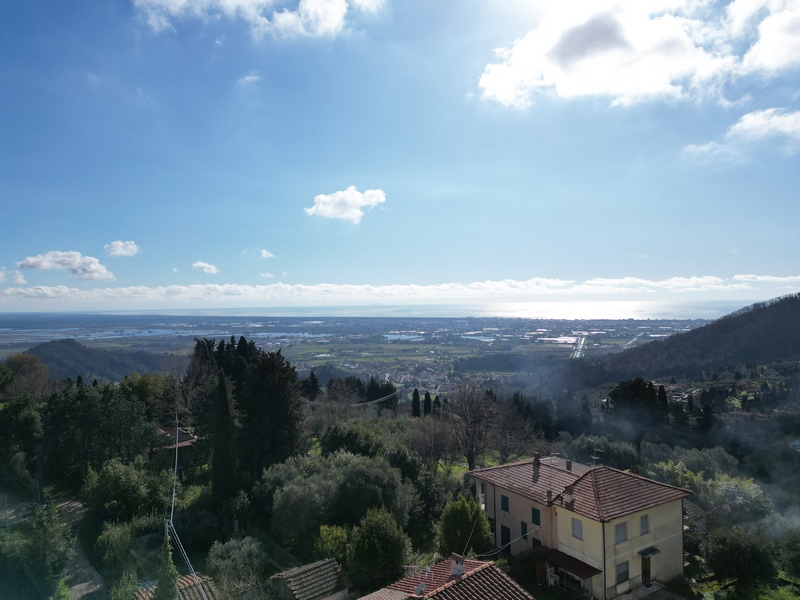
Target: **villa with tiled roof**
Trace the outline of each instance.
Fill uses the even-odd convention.
[[[535,600],[531,595],[493,563],[469,559],[453,554],[450,558],[423,569],[371,594],[361,597],[361,600],[482,600],[492,599],[515,600]]]
[[[690,491],[605,466],[591,467],[555,457],[539,459],[538,455],[531,460],[471,471],[470,475],[477,481],[479,499],[493,527],[496,546],[514,554],[542,545],[546,566],[544,573],[549,584],[575,590],[580,597],[608,600],[655,579],[664,583],[683,576],[683,499],[690,495]]]

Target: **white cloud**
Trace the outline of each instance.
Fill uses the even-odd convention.
[[[783,283],[787,284],[800,283],[800,276],[780,276],[760,275],[746,274],[744,275],[735,275],[732,279],[736,281],[759,283]]]
[[[274,278],[274,275],[270,273],[266,272],[260,274],[260,277],[265,278]]]
[[[371,208],[385,202],[386,198],[384,191],[379,189],[375,190],[367,190],[361,194],[353,185],[342,191],[338,191],[331,194],[322,194],[315,196],[313,207],[303,209],[309,215],[330,218],[348,220],[358,224],[364,215],[364,208]]]
[[[200,271],[204,273],[214,275],[220,272],[218,268],[214,265],[203,261],[197,261],[191,265],[189,269]]]
[[[766,2],[762,4],[785,5],[765,17],[758,26],[758,39],[748,50],[743,59],[742,69],[746,72],[757,72],[776,73],[800,65],[800,3],[794,2]]]
[[[260,257],[266,259],[272,258],[275,257],[273,253],[265,249],[261,249],[260,252]]]
[[[16,263],[16,269],[61,270],[67,270],[80,279],[91,280],[114,280],[113,274],[94,257],[88,256],[82,256],[78,251],[50,251],[45,254],[29,257]]]
[[[732,126],[725,138],[730,139],[740,139],[753,141],[769,137],[786,137],[794,141],[800,141],[800,111],[789,112],[783,109],[775,108],[755,111],[742,116],[736,124]]]
[[[104,248],[107,254],[114,257],[131,257],[135,255],[139,252],[139,247],[134,241],[124,241],[118,240],[105,245]]]
[[[248,85],[257,83],[261,81],[261,76],[257,73],[254,72],[244,76],[239,79],[238,83],[242,85]]]
[[[668,300],[677,299],[734,299],[759,300],[800,291],[800,275],[782,276],[743,274],[726,278],[715,276],[675,277],[659,280],[651,280],[633,277],[611,278],[596,278],[583,281],[541,278],[424,285],[371,285],[323,284],[309,285],[276,283],[261,285],[213,284],[178,285],[157,287],[133,286],[129,287],[84,289],[56,286],[13,287],[0,289],[0,303],[20,302],[20,308],[26,310],[58,302],[82,307],[93,306],[113,306],[118,308],[167,307],[191,307],[316,306],[341,306],[413,304],[462,304],[496,302],[519,302],[642,299]]]
[[[249,25],[254,36],[258,37],[266,33],[287,37],[307,36],[312,37],[336,36],[347,30],[356,11],[361,13],[372,14],[380,12],[384,6],[383,0],[294,0],[280,3],[275,0],[134,0],[134,4],[150,27],[158,33],[174,29],[171,21],[183,18],[194,18],[209,22],[221,18],[244,21]],[[278,9],[278,4],[289,4],[286,8]]]
[[[737,152],[730,146],[713,141],[703,144],[690,144],[683,148],[683,155],[690,160],[694,160],[711,162],[716,161],[726,161],[738,158]]]
[[[771,138],[785,139],[789,145],[789,149],[800,141],[800,111],[790,112],[784,109],[776,108],[770,108],[751,112],[742,116],[727,132],[722,142],[711,141],[704,144],[694,144],[686,146],[683,150],[684,155],[690,158],[701,158],[720,160],[735,158],[739,155],[742,146],[747,143],[752,143]]]
[[[26,285],[27,282],[22,272],[16,269],[12,274],[12,282],[17,285]]]
[[[744,74],[770,75],[800,65],[800,3],[796,0],[736,0],[723,12],[710,3],[696,0],[617,0],[613,2],[544,0],[538,25],[511,45],[496,50],[499,60],[486,66],[478,84],[484,98],[509,106],[523,108],[533,104],[537,94],[551,94],[559,97],[606,96],[615,106],[662,98],[679,99],[713,97],[724,103],[725,86]]]

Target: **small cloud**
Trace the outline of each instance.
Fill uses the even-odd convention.
[[[26,285],[27,282],[22,272],[16,269],[12,274],[12,282],[17,285]]]
[[[342,191],[338,191],[331,194],[322,194],[315,196],[313,207],[303,209],[308,215],[336,219],[348,220],[358,225],[364,214],[364,208],[371,208],[385,202],[386,196],[384,190],[367,190],[361,194],[353,185]]]
[[[179,271],[178,268],[174,267],[173,266],[172,271],[173,273],[177,273]]]
[[[266,259],[268,259],[274,257],[273,253],[265,249],[261,249],[260,252],[260,257]]]
[[[214,275],[220,272],[218,268],[212,264],[202,261],[197,261],[190,266],[191,270],[196,270],[208,274]]]
[[[732,126],[726,135],[726,139],[740,139],[748,141],[754,141],[770,137],[785,137],[794,142],[800,141],[800,111],[789,112],[781,108],[771,108],[751,112],[741,117],[737,123]]]
[[[198,2],[183,0],[132,0],[144,20],[153,31],[157,33],[173,30],[172,19],[192,18],[211,23],[225,17],[230,20],[242,20],[250,25],[253,36],[257,38],[269,34],[287,38],[302,37],[334,37],[350,30],[359,13],[363,15],[378,14],[385,5],[385,0],[301,0],[279,10],[273,9],[276,3],[271,0],[203,0]],[[216,44],[221,46],[222,40],[217,38]]]
[[[260,274],[260,277],[265,278],[274,278],[274,275],[270,273],[266,272]]]
[[[107,255],[114,257],[131,257],[137,254],[140,249],[136,243],[132,241],[124,241],[118,240],[105,245],[104,248]]]
[[[16,263],[16,269],[61,270],[67,270],[80,279],[91,280],[114,280],[113,274],[94,257],[81,255],[78,251],[50,251],[45,254],[29,257]]]
[[[800,283],[800,276],[775,276],[765,275],[743,274],[741,275],[734,275],[732,279],[736,281],[758,283]]]
[[[214,40],[214,45],[219,48],[224,46],[224,36],[219,36]]]
[[[800,111],[790,111],[780,108],[771,108],[751,112],[742,116],[725,134],[723,142],[710,141],[704,144],[693,144],[686,146],[683,150],[684,155],[694,158],[719,159],[729,159],[737,156],[737,152],[746,144],[758,142],[765,139],[786,139],[789,151],[800,142]]]
[[[244,85],[249,85],[257,83],[261,81],[261,76],[257,73],[253,72],[240,78],[238,81],[239,84]]]

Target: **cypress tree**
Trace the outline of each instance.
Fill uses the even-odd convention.
[[[412,417],[420,417],[420,396],[417,388],[413,389],[412,402]]]
[[[179,575],[172,559],[170,540],[169,534],[165,531],[158,574],[158,583],[155,590],[154,600],[178,600],[177,582]]]
[[[430,415],[432,411],[432,402],[430,393],[426,390],[424,397],[423,409],[424,415]]]
[[[238,471],[235,448],[231,393],[230,384],[221,369],[218,378],[212,459],[211,489],[212,503],[218,507],[226,500],[234,495],[236,491],[236,475]]]

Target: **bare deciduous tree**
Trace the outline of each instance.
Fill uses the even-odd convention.
[[[498,406],[493,395],[488,391],[465,379],[460,381],[451,397],[448,407],[448,416],[450,420],[456,446],[459,452],[466,458],[469,470],[473,470],[489,445],[492,431],[498,416]]]

